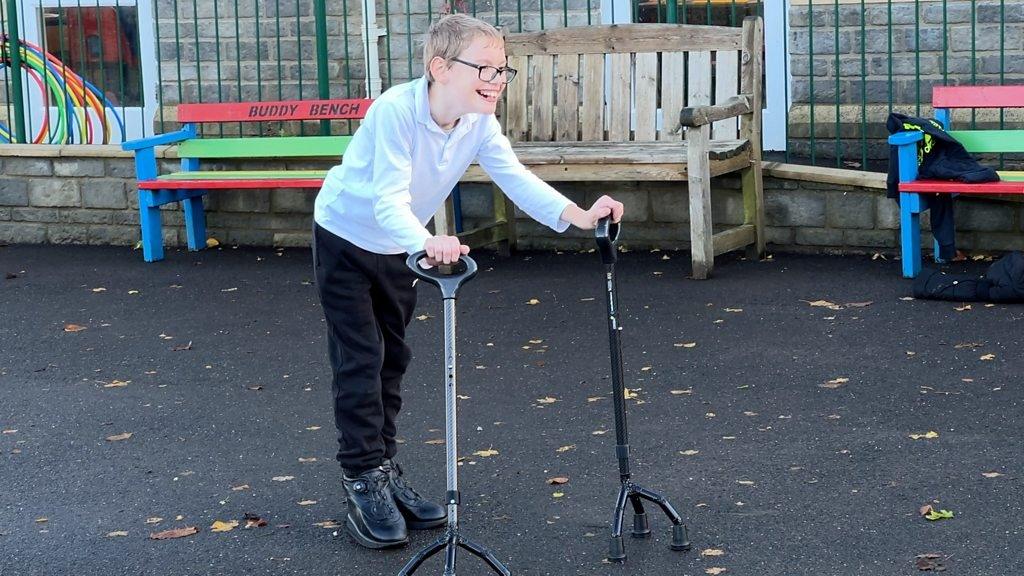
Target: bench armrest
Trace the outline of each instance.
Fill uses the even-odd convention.
[[[890,145],[900,146],[915,143],[923,139],[923,132],[915,130],[911,131],[899,132],[889,136],[888,141]]]
[[[177,131],[134,140],[124,142],[120,145],[124,151],[134,151],[147,148],[152,148],[159,145],[165,145],[178,143],[196,137],[196,129],[194,124],[186,124],[181,130]]]
[[[717,105],[707,105],[683,108],[680,113],[680,124],[685,127],[697,127],[711,123],[715,121],[751,113],[752,109],[749,95],[740,95],[731,97],[724,103]]]

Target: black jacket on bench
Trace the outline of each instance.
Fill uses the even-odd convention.
[[[938,121],[931,119],[911,117],[903,114],[891,113],[887,120],[887,128],[890,134],[909,131],[922,131],[926,138],[918,144],[919,177],[923,179],[953,180],[969,183],[978,183],[998,181],[999,177],[995,170],[981,165],[965,150],[964,146],[946,132]],[[890,156],[887,183],[887,197],[898,198],[899,169],[898,146],[890,146]]]
[[[914,281],[913,294],[915,298],[970,302],[974,301],[1007,303],[1024,302],[1024,252],[1012,252],[993,263],[987,271],[984,277],[958,274],[947,274],[931,268],[923,269]]]

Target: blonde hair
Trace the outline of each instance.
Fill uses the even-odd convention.
[[[448,61],[458,56],[477,38],[485,38],[503,42],[503,35],[498,29],[488,23],[465,14],[456,13],[444,16],[432,24],[428,30],[424,42],[423,51],[424,71],[429,83],[434,81],[430,69],[430,63],[436,56]]]

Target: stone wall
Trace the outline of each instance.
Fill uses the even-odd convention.
[[[139,238],[133,159],[112,147],[84,146],[0,146],[0,243],[135,245]],[[895,204],[877,187],[884,179],[880,174],[864,179],[871,182],[868,188],[773,177],[770,170],[764,178],[768,241],[772,249],[857,252],[870,251],[891,252],[898,244],[898,214]],[[271,246],[308,246],[314,190],[257,190],[253,191],[215,191],[206,197],[209,235],[228,245]],[[633,248],[686,248],[689,242],[688,201],[684,186],[677,184],[636,182],[604,188],[578,183],[553,184],[581,205],[589,205],[599,194],[610,193],[625,202],[627,211],[622,243]],[[964,199],[958,201],[957,226],[959,243],[966,249],[991,250],[1024,249],[1024,204]],[[574,230],[560,236],[518,213],[517,225],[522,248],[590,248],[593,242],[590,234]],[[713,213],[716,224],[734,225],[742,221],[742,201],[737,177],[722,177],[714,180]],[[466,185],[463,191],[463,210],[467,225],[472,225],[490,213],[491,191],[488,185]],[[165,246],[185,246],[185,236],[180,209],[166,206],[163,211]],[[164,159],[164,169],[173,169],[174,159]],[[293,168],[310,168],[316,165],[296,164]]]

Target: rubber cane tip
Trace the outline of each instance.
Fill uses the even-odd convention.
[[[621,562],[625,561],[626,557],[623,541],[621,536],[616,537],[611,537],[610,542],[608,560],[612,562]]]

